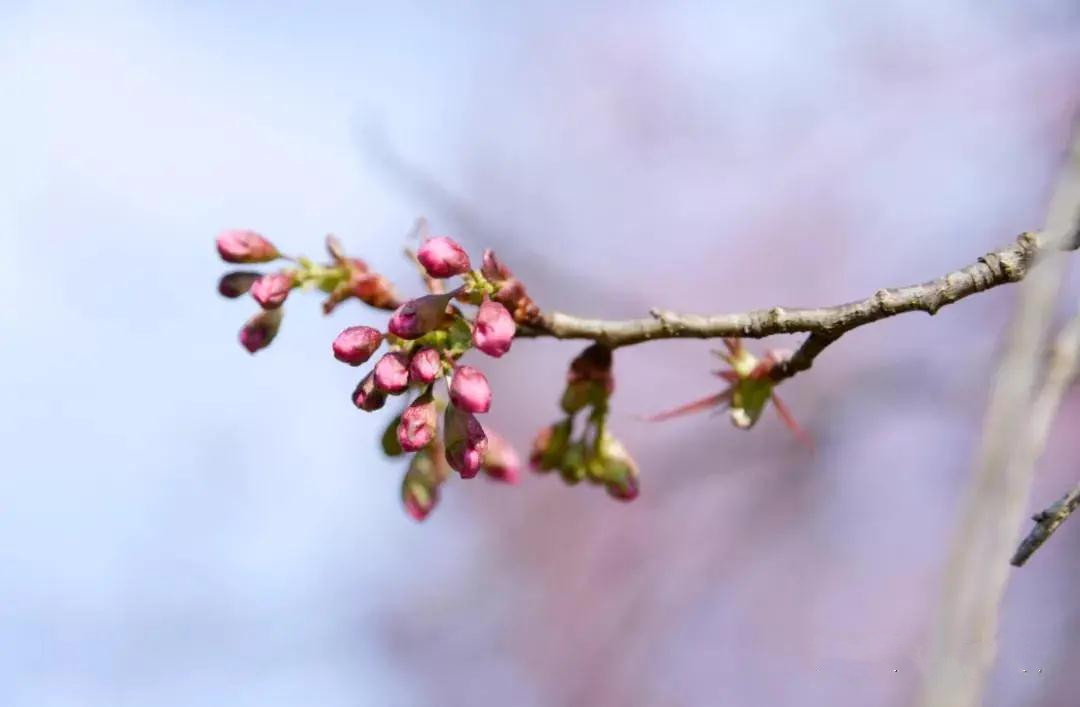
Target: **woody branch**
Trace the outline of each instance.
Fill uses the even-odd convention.
[[[809,369],[817,355],[848,331],[905,312],[921,311],[933,315],[944,306],[997,286],[1022,280],[1041,256],[1052,250],[1044,235],[1030,232],[1022,234],[1011,244],[982,256],[973,264],[922,284],[879,290],[865,299],[829,307],[791,309],[776,307],[740,313],[709,315],[683,314],[654,309],[649,317],[627,320],[588,319],[557,312],[540,315],[535,325],[518,329],[518,337],[547,337],[591,340],[615,348],[657,340],[679,338],[709,339],[726,337],[761,338],[779,334],[806,333],[811,334],[792,357],[776,366],[770,375],[777,382]],[[1080,243],[1071,238],[1062,249],[1075,250]]]

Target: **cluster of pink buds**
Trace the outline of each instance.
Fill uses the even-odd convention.
[[[439,488],[454,470],[464,479],[474,478],[480,471],[497,480],[514,484],[518,478],[520,463],[512,447],[481,424],[477,416],[489,412],[493,395],[486,376],[478,369],[458,361],[471,348],[496,358],[509,352],[518,325],[503,300],[519,306],[529,298],[491,251],[484,253],[484,269],[473,270],[467,253],[451,238],[439,237],[426,240],[415,255],[431,284],[432,293],[401,303],[391,314],[385,333],[369,326],[353,326],[342,331],[332,345],[335,358],[354,367],[367,363],[384,343],[387,348],[352,392],[354,406],[368,412],[382,408],[391,396],[413,397],[383,436],[383,450],[389,455],[414,454],[402,486],[403,502],[409,515],[421,521],[438,502]],[[463,283],[447,293],[440,281],[461,276]],[[438,381],[445,381],[446,399],[435,396]],[[458,305],[467,303],[477,308],[470,318]]]
[[[216,244],[219,255],[225,262],[243,264],[260,264],[282,259],[289,261],[296,266],[269,273],[247,270],[227,272],[219,281],[218,292],[225,297],[237,298],[249,292],[261,309],[247,321],[240,332],[239,339],[244,348],[253,354],[269,345],[278,333],[283,316],[282,306],[294,288],[319,289],[329,295],[322,308],[327,314],[339,303],[353,296],[377,308],[393,309],[398,303],[391,287],[384,277],[370,271],[363,261],[346,257],[337,238],[328,235],[326,243],[332,262],[325,264],[317,264],[305,258],[291,258],[280,253],[272,243],[260,234],[249,230],[227,230],[218,235]]]
[[[534,441],[530,459],[531,468],[539,472],[558,470],[563,480],[572,485],[584,481],[604,485],[610,496],[627,502],[637,497],[639,491],[638,470],[632,458],[623,446],[607,429],[608,401],[614,390],[611,349],[595,343],[587,348],[573,360],[567,375],[567,381],[560,405],[566,415],[564,419],[543,429]],[[585,419],[580,435],[575,437],[575,420],[580,412]]]

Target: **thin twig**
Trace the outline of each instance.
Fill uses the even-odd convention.
[[[1080,505],[1080,485],[1078,485],[1049,507],[1033,516],[1036,525],[1021,543],[1011,561],[1012,565],[1020,567],[1054,534],[1061,525]]]

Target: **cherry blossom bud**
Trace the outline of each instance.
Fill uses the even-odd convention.
[[[281,256],[275,246],[259,234],[249,230],[227,230],[217,236],[216,245],[221,258],[227,262],[238,263],[259,263],[270,262]]]
[[[427,384],[432,382],[442,374],[442,363],[440,353],[434,348],[424,348],[415,352],[410,360],[409,369],[410,381]]]
[[[447,278],[463,274],[469,271],[471,267],[469,257],[462,247],[452,239],[447,237],[437,237],[426,240],[417,252],[417,258],[430,276],[434,278]]]
[[[350,294],[370,306],[382,309],[392,309],[398,301],[397,297],[390,282],[383,276],[373,272],[353,273],[348,284]]]
[[[435,402],[430,390],[417,398],[403,413],[397,431],[397,438],[402,450],[410,452],[418,451],[428,445],[434,438],[437,425],[437,411]]]
[[[332,345],[333,353],[336,359],[353,366],[357,366],[366,362],[380,346],[382,342],[382,334],[377,330],[368,326],[354,326],[345,329],[337,336]]]
[[[568,419],[559,423],[551,425],[542,429],[534,440],[530,455],[530,464],[535,471],[549,471],[560,466],[565,455],[572,429],[572,420]]]
[[[328,234],[325,239],[325,245],[328,253],[335,263],[341,264],[346,262],[346,255],[341,240],[332,234]]]
[[[223,275],[219,281],[218,290],[222,296],[230,298],[237,298],[248,292],[252,285],[261,275],[261,273],[252,271],[235,271]]]
[[[640,490],[638,476],[632,475],[621,480],[606,483],[606,489],[609,495],[618,500],[629,502],[637,498]]]
[[[487,380],[483,373],[470,366],[465,365],[455,368],[449,390],[450,399],[453,405],[468,413],[484,413],[489,410],[492,396],[491,390]]]
[[[388,325],[389,332],[403,339],[414,340],[443,325],[449,317],[445,311],[453,293],[440,295],[426,295],[406,302],[397,308],[392,315]]]
[[[565,482],[570,485],[576,485],[587,477],[587,469],[586,448],[582,442],[574,442],[568,445],[559,468],[560,475]]]
[[[443,479],[435,459],[425,450],[414,455],[402,482],[401,493],[403,504],[408,515],[417,521],[422,521],[428,516],[439,500],[439,487]]]
[[[254,299],[265,309],[275,309],[281,306],[289,294],[294,284],[293,276],[289,273],[273,273],[259,277],[251,286],[250,291]]]
[[[496,256],[490,249],[484,252],[481,273],[488,282],[495,286],[496,290],[492,297],[496,301],[504,305],[511,313],[515,322],[528,323],[536,322],[540,315],[539,309],[528,295],[524,286]]]
[[[404,353],[395,351],[384,354],[375,365],[374,372],[374,381],[376,388],[387,393],[398,394],[405,391],[408,386],[408,359]]]
[[[250,318],[241,329],[239,337],[241,344],[252,354],[268,346],[278,333],[283,316],[283,310],[262,310]]]
[[[474,415],[451,405],[446,408],[444,419],[444,435],[445,457],[450,466],[466,479],[475,477],[480,468],[486,452],[488,442],[484,430]]]
[[[499,260],[491,249],[486,249],[483,254],[481,272],[486,279],[493,284],[497,284],[512,277],[512,274],[506,266]]]
[[[382,391],[377,389],[375,386],[373,373],[369,373],[355,388],[352,395],[352,400],[355,406],[362,410],[370,412],[380,409],[386,403],[386,394]]]
[[[343,252],[331,250],[331,254],[337,262],[339,267],[346,267],[349,277],[340,283],[329,292],[329,297],[322,303],[324,314],[329,314],[341,303],[354,296],[370,306],[381,309],[392,309],[398,306],[398,301],[390,282],[382,276],[369,270],[366,262],[353,258],[345,258]]]
[[[639,493],[638,468],[632,458],[623,446],[614,438],[606,434],[601,440],[599,447],[599,459],[602,464],[601,478],[605,484],[608,494],[619,500],[630,501],[636,498]]]
[[[610,348],[602,344],[592,344],[580,353],[572,362],[567,377],[567,382],[572,383],[578,381],[592,381],[602,384],[605,391],[609,396],[614,390],[614,379],[612,373],[612,353]]]
[[[614,390],[614,378],[612,374],[612,356],[611,349],[601,344],[593,344],[580,353],[572,362],[567,375],[567,385],[560,403],[563,410],[569,414],[573,414],[589,405],[597,406],[603,404]]]
[[[487,433],[488,442],[487,449],[483,457],[482,466],[484,470],[491,478],[511,484],[518,483],[521,463],[517,454],[512,445],[502,437],[492,432]]]
[[[516,326],[510,312],[501,304],[485,297],[479,308],[472,333],[472,340],[477,349],[492,357],[500,357],[509,350],[516,331]]]
[[[567,384],[560,402],[560,406],[566,413],[571,414],[577,413],[591,403],[594,399],[595,385],[589,381],[575,381]]]

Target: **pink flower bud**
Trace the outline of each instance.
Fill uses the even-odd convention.
[[[362,410],[370,412],[380,409],[385,404],[386,398],[386,394],[374,386],[374,373],[369,373],[355,388],[352,395],[352,400],[355,406]]]
[[[439,352],[431,348],[423,348],[413,354],[409,366],[409,375],[411,381],[425,384],[433,382],[442,372],[442,364]]]
[[[606,484],[606,489],[609,495],[618,500],[628,502],[637,498],[640,490],[639,482],[637,476],[629,476],[624,479]]]
[[[484,277],[490,282],[497,284],[512,277],[512,274],[506,266],[499,260],[491,249],[486,249],[483,254],[481,271]]]
[[[421,523],[427,517],[437,504],[439,499],[439,491],[437,486],[430,486],[421,480],[411,479],[407,474],[402,485],[402,501],[408,516]]]
[[[366,362],[380,346],[382,341],[382,334],[377,330],[368,326],[354,326],[345,329],[337,336],[332,345],[333,353],[336,359],[356,367]]]
[[[241,329],[239,337],[241,344],[252,354],[268,346],[278,333],[283,315],[282,310],[262,310],[250,318]]]
[[[588,405],[601,405],[614,391],[614,377],[612,373],[612,353],[610,348],[601,344],[593,344],[588,347],[573,360],[567,375],[567,385],[560,403],[564,411],[572,415]]]
[[[281,306],[289,294],[294,284],[293,277],[290,273],[273,273],[259,277],[251,286],[250,290],[253,297],[264,309],[275,309]]]
[[[533,323],[539,320],[541,315],[539,309],[528,295],[524,286],[496,256],[490,249],[484,252],[481,272],[485,279],[497,288],[491,298],[508,308],[516,322]]]
[[[504,306],[485,297],[479,308],[472,334],[472,340],[477,349],[492,357],[500,357],[509,350],[516,331],[516,326],[510,313]]]
[[[404,411],[397,429],[397,438],[402,450],[410,452],[416,452],[430,444],[435,435],[437,424],[437,408],[430,390],[418,398]]]
[[[427,449],[414,455],[402,482],[401,493],[403,504],[407,513],[416,521],[422,521],[428,516],[439,500],[439,487],[444,479],[444,473]]]
[[[217,249],[222,259],[227,262],[240,263],[259,263],[270,262],[281,256],[275,246],[259,234],[249,230],[227,230],[218,235],[216,241]]]
[[[465,365],[455,368],[451,382],[449,392],[450,398],[453,405],[468,413],[484,413],[489,410],[492,396],[491,390],[487,380],[483,373],[473,367]]]
[[[408,358],[401,352],[394,351],[384,354],[375,365],[374,372],[374,381],[376,388],[390,394],[398,394],[405,391],[408,386]]]
[[[392,315],[388,325],[389,332],[403,339],[414,340],[443,325],[448,318],[446,311],[447,306],[454,294],[426,295],[406,302],[398,307]]]
[[[463,248],[452,239],[447,237],[437,237],[426,240],[417,252],[417,258],[430,276],[434,278],[447,278],[463,274],[469,271],[471,266],[469,258]]]
[[[480,468],[486,452],[488,441],[483,429],[475,416],[450,404],[446,410],[444,418],[444,435],[445,457],[450,466],[466,479],[475,477]]]
[[[534,440],[530,454],[530,466],[537,471],[548,471],[557,468],[561,465],[567,449],[572,431],[572,420],[568,419],[541,429]]]
[[[636,498],[639,493],[638,469],[633,459],[622,445],[614,438],[606,434],[601,440],[599,447],[600,478],[605,484],[608,494],[619,500],[630,501]]]
[[[488,441],[487,449],[484,455],[482,465],[484,470],[491,478],[511,484],[518,483],[521,463],[520,459],[512,445],[500,436],[488,431],[487,435]]]
[[[230,298],[237,298],[248,292],[252,285],[261,275],[261,273],[250,271],[235,271],[223,275],[219,281],[218,290],[221,295]]]

